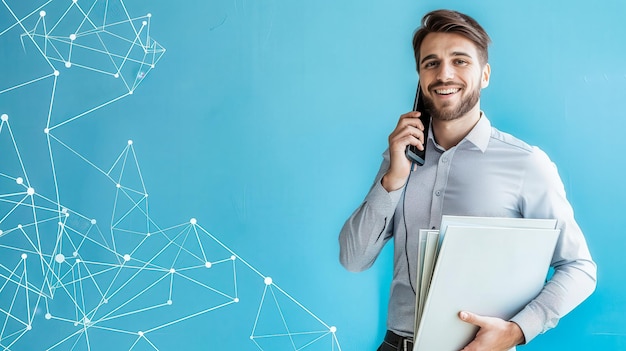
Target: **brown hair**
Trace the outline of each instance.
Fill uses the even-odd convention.
[[[488,59],[488,46],[491,42],[490,37],[477,21],[471,17],[456,11],[448,10],[436,10],[426,14],[422,19],[421,25],[414,34],[413,39],[413,46],[418,73],[419,71],[420,46],[427,34],[436,32],[451,33],[459,34],[470,40],[476,45],[480,60],[483,65],[487,63]]]

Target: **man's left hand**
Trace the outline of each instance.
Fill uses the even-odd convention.
[[[465,322],[478,326],[480,328],[473,341],[460,351],[505,351],[510,349],[519,344],[524,343],[524,336],[522,330],[516,323],[503,320],[499,318],[493,317],[482,316],[468,312],[464,311],[459,313],[459,318]]]

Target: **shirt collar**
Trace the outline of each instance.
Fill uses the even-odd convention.
[[[480,149],[483,153],[486,151],[491,135],[491,124],[485,114],[481,110],[481,117],[477,123],[464,139],[470,142]]]

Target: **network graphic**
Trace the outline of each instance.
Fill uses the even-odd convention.
[[[216,315],[217,323],[233,323],[228,312],[236,310],[238,318],[249,316],[237,326],[244,329],[251,350],[341,350],[334,327],[327,324],[208,231],[194,218],[176,225],[164,227],[150,214],[149,199],[138,157],[132,139],[111,155],[114,161],[108,163],[91,157],[79,147],[73,146],[72,133],[63,133],[65,129],[80,130],[80,122],[108,106],[132,95],[157,65],[166,50],[151,37],[151,13],[133,18],[122,0],[52,0],[44,1],[0,0],[0,49],[4,59],[14,64],[1,64],[0,83],[0,349],[5,350],[147,350],[168,351],[162,345],[169,331],[208,315]],[[81,192],[66,179],[76,173],[93,176],[101,186],[96,192],[114,204],[104,213],[92,213],[92,208],[80,208],[70,195]],[[88,91],[97,87],[93,98],[77,101],[70,98],[77,89]]]

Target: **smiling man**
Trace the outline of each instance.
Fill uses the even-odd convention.
[[[349,271],[362,271],[372,266],[386,242],[394,238],[394,269],[388,308],[387,333],[378,351],[411,350],[415,308],[416,267],[418,247],[417,232],[425,228],[439,229],[443,215],[557,219],[561,232],[551,263],[554,273],[539,295],[510,320],[478,315],[468,311],[459,311],[459,318],[480,328],[475,338],[463,351],[506,350],[527,342],[556,325],[559,320],[588,297],[596,287],[596,266],[591,257],[582,232],[575,220],[573,211],[556,168],[544,152],[494,128],[480,108],[480,91],[489,85],[491,69],[488,63],[489,36],[473,18],[455,11],[439,10],[425,15],[413,38],[415,57],[426,111],[414,111],[402,115],[389,137],[389,145],[374,183],[363,202],[346,222],[340,233],[340,261]],[[404,155],[408,145],[427,150],[424,166],[417,167]],[[421,112],[428,112],[431,116],[430,128],[426,131],[420,119]]]

